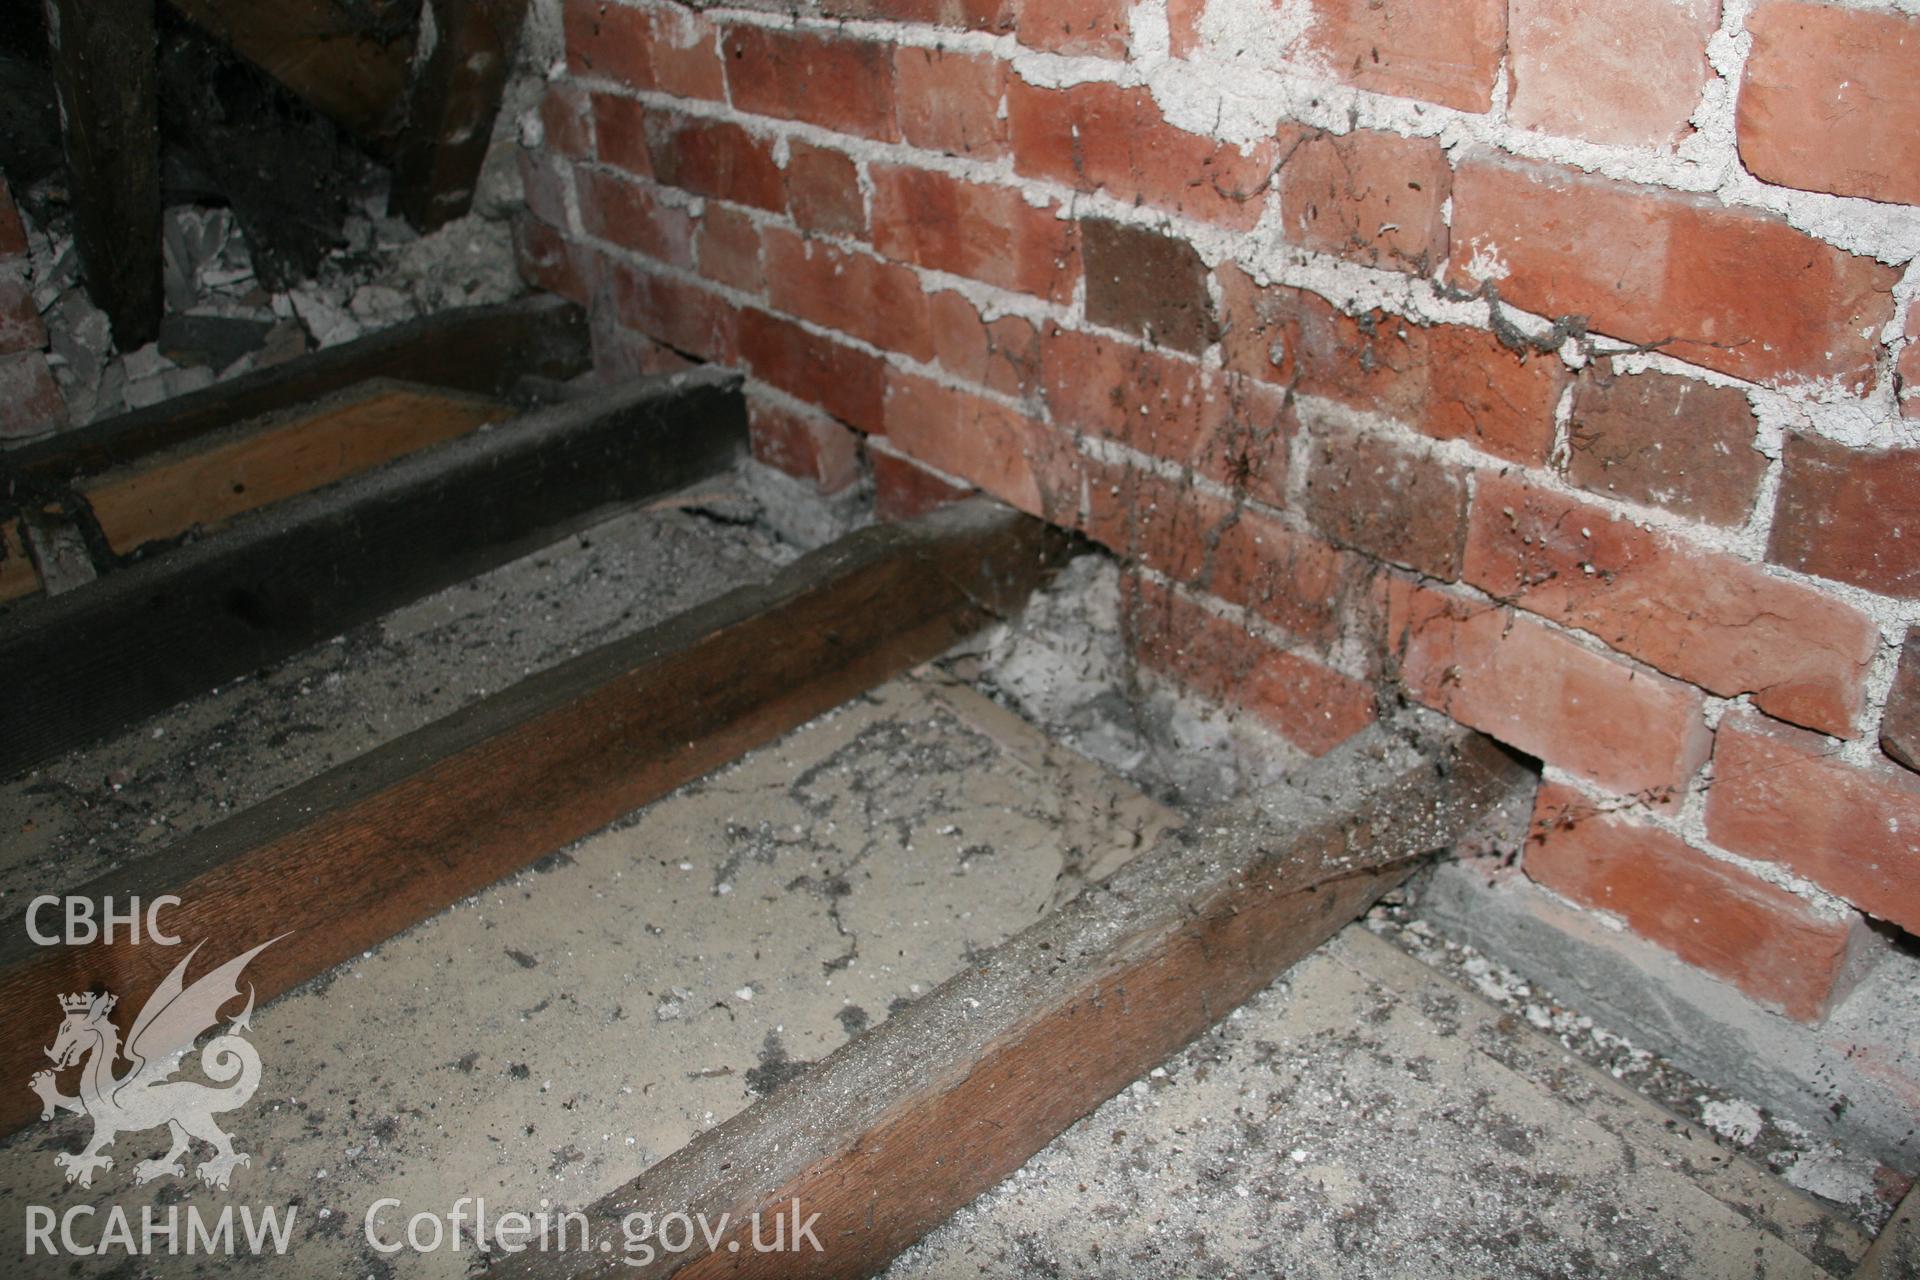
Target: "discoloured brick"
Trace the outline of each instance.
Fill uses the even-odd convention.
[[[569,0],[564,15],[568,67],[577,73],[615,80],[637,89],[656,90],[679,97],[721,101],[727,96],[714,28],[703,16],[679,6],[639,7],[588,0]]]
[[[692,269],[695,222],[684,208],[664,202],[656,188],[582,166],[575,170],[582,229],[589,234],[682,269]]]
[[[739,313],[740,353],[757,377],[810,404],[814,404],[842,422],[863,432],[884,431],[885,366],[877,356],[812,333],[787,320],[753,308]]]
[[[47,335],[27,282],[19,270],[0,267],[0,355],[23,351],[39,351],[47,345]]]
[[[748,397],[750,441],[753,456],[759,461],[811,483],[825,496],[841,492],[857,481],[860,475],[860,449],[857,435],[824,415],[796,411],[787,406],[772,403],[762,396]]]
[[[1334,541],[1439,579],[1451,580],[1459,576],[1467,510],[1467,487],[1458,469],[1382,439],[1346,431],[1328,431],[1315,441],[1306,499],[1307,510],[1315,525]]]
[[[705,207],[699,224],[698,247],[700,274],[748,294],[758,295],[764,293],[765,283],[760,232],[753,220],[738,210],[712,202]]]
[[[1039,334],[1031,322],[1020,316],[1002,316],[990,321],[984,320],[972,302],[958,292],[942,291],[929,298],[929,323],[937,362],[955,376],[1009,396],[1021,397],[1037,389],[1041,362]]]
[[[916,375],[888,369],[884,433],[891,445],[906,455],[921,460],[947,475],[958,477],[1024,511],[1070,525],[1076,521],[1079,498],[1079,460],[1070,440],[1059,437],[1037,422],[997,402],[948,388]]]
[[[801,229],[829,235],[865,237],[867,230],[866,204],[860,189],[858,169],[851,157],[839,151],[795,140],[789,142],[789,156],[786,174],[787,193],[794,219]]]
[[[845,250],[771,227],[765,236],[770,302],[781,311],[859,338],[876,347],[900,352],[924,362],[934,358],[926,300],[916,274],[906,267],[859,252]]]
[[[1745,393],[1659,372],[1617,377],[1596,368],[1584,377],[1575,390],[1569,427],[1568,479],[1591,492],[1656,505],[1689,517],[1724,526],[1739,526],[1747,520],[1768,460],[1754,448],[1756,419]]]
[[[1062,54],[1123,58],[1127,50],[1129,0],[1027,0],[1021,11],[1018,24],[1018,37],[1024,45]]]
[[[875,494],[875,514],[880,519],[890,521],[910,520],[970,496],[976,491],[971,488],[954,484],[915,462],[885,449],[883,438],[872,445],[868,454],[873,477]]]
[[[1315,18],[1305,37],[1308,61],[1320,60],[1335,77],[1356,87],[1380,93],[1408,96],[1470,112],[1488,110],[1506,36],[1505,0],[1468,0],[1441,6],[1417,0],[1310,0]]]
[[[65,425],[67,418],[66,405],[51,374],[45,357],[38,349],[0,356],[0,438],[11,439],[38,435]]]
[[[1726,555],[1701,551],[1590,506],[1509,478],[1484,473],[1479,480],[1464,576],[1489,594],[1596,636],[1614,648],[1725,697],[1750,692],[1756,705],[1782,718],[1844,736],[1853,734],[1879,632],[1871,618],[1819,591],[1769,575],[1759,567]]]
[[[1811,436],[1792,436],[1786,444],[1783,469],[1768,551],[1768,560],[1806,572],[1902,598],[1920,598],[1920,449],[1863,450]]]
[[[1910,770],[1920,771],[1920,627],[1907,632],[1894,682],[1886,701],[1880,728],[1880,745],[1888,756]]]
[[[1079,225],[1087,281],[1086,311],[1089,322],[1131,333],[1152,342],[1198,355],[1216,338],[1206,267],[1191,243],[1134,225],[1089,218]]]
[[[1858,961],[1869,934],[1857,916],[1830,917],[1796,896],[1726,862],[1715,859],[1662,830],[1602,812],[1590,799],[1570,788],[1547,783],[1537,795],[1533,833],[1524,858],[1528,877],[1575,902],[1622,917],[1632,930],[1690,963],[1738,986],[1750,996],[1801,1021],[1817,1021],[1845,994],[1864,967]]]

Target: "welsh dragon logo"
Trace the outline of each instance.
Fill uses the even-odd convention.
[[[80,1154],[62,1152],[53,1157],[69,1181],[89,1188],[95,1170],[111,1168],[114,1160],[101,1152],[119,1135],[167,1126],[172,1145],[163,1157],[139,1161],[135,1168],[135,1182],[145,1183],[166,1175],[184,1176],[183,1157],[194,1139],[212,1146],[214,1154],[196,1168],[202,1181],[225,1190],[236,1167],[251,1163],[213,1119],[248,1103],[262,1077],[259,1055],[242,1034],[248,1031],[255,998],[249,983],[245,1009],[203,1047],[199,1063],[208,1078],[225,1087],[169,1080],[200,1035],[218,1024],[220,1009],[239,996],[238,979],[248,963],[276,938],[251,949],[186,986],[185,975],[199,944],[161,982],[133,1021],[123,1051],[117,1027],[108,1019],[118,1000],[113,994],[78,994],[59,997],[64,1018],[54,1044],[45,1051],[55,1067],[37,1072],[28,1084],[43,1100],[43,1121],[62,1110],[90,1116],[96,1125],[91,1139]],[[56,1073],[83,1063],[77,1096],[61,1094]],[[122,1056],[132,1065],[122,1075],[115,1072]]]

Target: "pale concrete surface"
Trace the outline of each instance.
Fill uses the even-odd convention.
[[[383,1240],[397,1237],[413,1212],[447,1213],[460,1196],[484,1196],[496,1211],[586,1205],[959,969],[970,956],[1025,928],[1080,882],[1151,842],[1168,817],[1156,805],[967,690],[906,679],[847,705],[524,874],[509,879],[256,1012],[252,1037],[266,1068],[256,1101],[228,1117],[238,1148],[254,1156],[223,1195],[188,1177],[133,1186],[134,1163],[165,1150],[165,1132],[123,1136],[91,1190],[65,1185],[52,1157],[84,1146],[91,1125],[77,1116],[29,1128],[0,1147],[0,1258],[24,1258],[26,1205],[124,1207],[138,1226],[141,1206],[299,1206],[291,1251],[261,1266],[194,1259],[28,1258],[20,1275],[180,1274],[231,1270],[293,1276],[400,1275],[457,1278],[484,1261],[473,1249],[383,1256],[363,1236],[366,1211],[383,1196],[403,1204],[382,1217]],[[15,1031],[51,1041],[61,1013],[49,1006],[44,1023]]]
[[[1014,1176],[906,1253],[887,1274],[891,1280],[953,1280],[972,1276],[1305,1277],[1608,1276],[1775,1279],[1849,1274],[1868,1244],[1857,1229],[1756,1166],[1686,1129],[1633,1093],[1356,924],[1183,1053],[1071,1128]]]

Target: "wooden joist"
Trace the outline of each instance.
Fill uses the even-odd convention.
[[[0,623],[0,669],[9,673],[8,697],[0,701],[0,776],[8,775],[334,635],[437,588],[472,576],[560,536],[599,509],[677,488],[731,466],[746,445],[745,411],[737,375],[702,371],[633,383],[497,425],[256,514],[213,538],[176,548],[67,595],[22,601]]]
[[[424,232],[433,230],[469,212],[525,17],[528,0],[427,0],[435,41],[415,70],[408,95],[406,130],[396,151],[392,209]]]
[[[426,447],[445,442],[512,415],[513,407],[499,400],[382,379],[366,383],[307,408],[252,423],[243,432],[107,473],[80,486],[88,508],[113,552],[123,555],[198,528],[210,528],[233,518],[340,481]]]
[[[47,0],[49,44],[62,125],[75,244],[89,297],[108,315],[117,346],[125,352],[144,346],[157,335],[162,309],[161,193],[154,0]]]
[[[1421,712],[1365,731],[1281,788],[1280,813],[1244,809],[1203,819],[973,964],[933,993],[845,1046],[779,1091],[695,1140],[587,1211],[591,1240],[623,1241],[626,1215],[681,1213],[731,1225],[711,1253],[701,1240],[679,1255],[627,1253],[521,1253],[495,1264],[505,1275],[526,1279],[590,1276],[866,1276],[1018,1167],[1067,1126],[1159,1063],[1263,987],[1401,880],[1420,856],[1448,848],[1472,822],[1535,781],[1530,771],[1490,741]],[[761,1254],[751,1247],[751,1215],[789,1217],[795,1203],[823,1250]]]
[[[222,960],[291,930],[249,966],[248,977],[262,1000],[316,974],[842,702],[938,654],[1000,614],[1013,612],[1069,555],[1067,537],[1030,518],[978,501],[911,524],[865,529],[798,561],[765,585],[741,589],[657,627],[581,656],[298,786],[181,843],[70,892],[123,904],[171,893],[182,901],[166,913],[167,928]],[[0,1015],[24,1023],[40,1016],[58,994],[87,990],[147,991],[179,960],[173,949],[127,942],[44,948],[31,945],[17,913],[0,928]],[[0,1090],[0,1130],[11,1130],[39,1113],[31,1093]],[[0,1046],[0,1071],[24,1081],[38,1065],[35,1041]]]
[[[487,395],[508,395],[523,376],[565,381],[586,371],[592,363],[585,312],[565,300],[543,296],[503,305],[458,309],[414,321],[156,405],[10,450],[0,461],[0,490],[44,488],[133,463],[206,434],[259,416],[288,410],[368,380],[385,377]]]

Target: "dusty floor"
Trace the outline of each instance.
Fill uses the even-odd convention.
[[[1663,1112],[1515,1019],[1354,925],[1161,1069],[1076,1124],[1022,1169],[897,1261],[889,1277],[1036,1276],[1556,1276],[1765,1277],[1848,1275],[1868,1243],[1855,1227],[1704,1136],[1679,1129]]]

